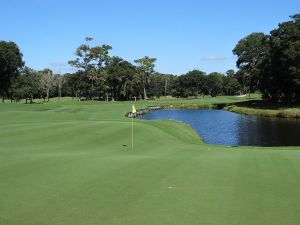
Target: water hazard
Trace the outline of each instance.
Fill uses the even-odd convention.
[[[157,111],[152,111],[147,114],[140,117],[142,119],[150,120],[171,119],[179,120],[188,124],[199,133],[199,134],[206,143],[227,145],[234,146],[300,146],[300,119],[287,119],[251,116],[242,115],[222,110],[159,110]]]

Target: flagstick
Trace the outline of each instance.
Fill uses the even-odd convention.
[[[133,134],[134,136],[133,127],[133,114],[132,117],[132,149],[133,151],[134,143],[134,137]]]

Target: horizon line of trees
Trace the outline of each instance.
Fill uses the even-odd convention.
[[[162,96],[184,97],[195,96],[195,97],[207,95],[215,96],[224,94],[233,95],[241,93],[241,87],[238,80],[235,76],[234,70],[229,70],[226,75],[215,72],[208,74],[198,70],[194,70],[180,76],[176,76],[171,74],[164,74],[154,71],[156,59],[148,56],[135,60],[133,64],[117,56],[110,57],[109,52],[112,48],[110,45],[101,45],[91,46],[92,38],[87,37],[84,44],[80,45],[75,52],[76,58],[67,62],[72,66],[78,69],[76,73],[55,74],[49,69],[38,71],[25,66],[25,64],[22,60],[22,55],[16,43],[0,41],[1,66],[0,79],[0,94],[4,102],[5,98],[18,101],[22,99],[27,99],[31,102],[35,99],[44,99],[47,103],[51,97],[71,96],[77,99],[92,100],[130,100],[159,98]],[[10,64],[9,68],[5,63]]]
[[[90,45],[94,38],[86,37],[84,43],[77,48],[75,52],[76,58],[67,62],[78,71],[74,73],[56,74],[49,69],[37,71],[27,67],[22,59],[22,54],[17,45],[12,42],[0,41],[0,96],[4,102],[4,98],[15,100],[27,99],[31,102],[36,98],[41,98],[48,102],[51,97],[71,96],[77,99],[94,100],[94,99],[106,101],[113,100],[130,100],[160,98],[162,96],[171,96],[181,98],[192,96],[198,97],[208,95],[214,97],[220,95],[237,95],[260,91],[264,99],[269,101],[284,102],[300,101],[300,13],[291,17],[291,21],[281,23],[268,35],[261,33],[252,33],[238,42],[233,51],[237,58],[238,71],[229,70],[224,74],[216,72],[208,74],[199,70],[190,71],[185,74],[178,76],[156,72],[155,67],[156,58],[152,58],[148,56],[135,60],[131,63],[117,56],[110,56],[111,45]]]

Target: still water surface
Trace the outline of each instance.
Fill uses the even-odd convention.
[[[150,120],[171,119],[179,120],[188,124],[199,134],[206,143],[236,146],[300,146],[300,119],[286,119],[251,116],[242,115],[222,110],[159,110],[157,111],[152,111],[147,114],[140,117],[142,119]]]

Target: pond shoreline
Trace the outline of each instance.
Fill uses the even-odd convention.
[[[195,131],[196,131],[204,143],[231,146],[255,146],[264,147],[287,146],[300,146],[300,141],[297,135],[300,131],[300,120],[275,118],[270,118],[259,116],[251,116],[243,115],[224,110],[212,109],[199,110],[187,109],[173,109],[158,110],[147,114],[139,116],[138,119],[147,120],[173,120],[180,121],[190,126]]]
[[[152,110],[167,109],[175,109],[198,110],[205,110],[210,109],[223,110],[238,113],[238,114],[258,116],[268,117],[283,118],[300,119],[300,107],[288,107],[275,109],[267,108],[261,109],[263,108],[256,108],[248,106],[239,106],[238,103],[233,104],[233,103],[208,104],[201,105],[199,104],[190,104],[180,103],[178,104],[159,105],[155,106],[147,106],[146,108],[138,109],[137,111],[137,115],[132,115],[131,112],[126,113],[125,116],[131,118],[132,116],[135,117],[145,114]]]
[[[232,106],[228,106],[224,107],[224,110],[241,114],[248,115],[260,116],[269,117],[283,118],[300,119],[300,108],[296,108],[276,109],[257,109],[249,107],[242,107],[234,105],[230,105]]]

